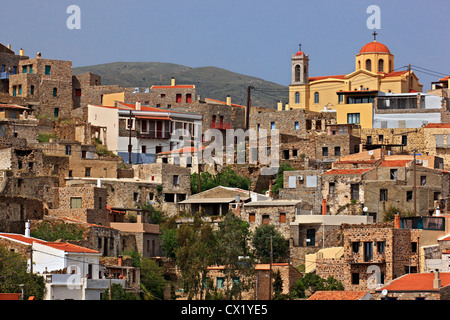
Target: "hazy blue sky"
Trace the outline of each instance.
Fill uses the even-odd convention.
[[[351,73],[354,69],[354,56],[364,44],[372,40],[372,31],[365,26],[370,14],[366,14],[367,7],[374,4],[381,8],[381,27],[377,40],[387,45],[395,57],[395,68],[410,64],[445,74],[450,74],[450,68],[448,32],[450,28],[450,0],[425,1],[409,0],[374,1],[356,0],[347,1],[257,0],[89,0],[80,1],[72,0],[20,0],[10,1],[0,0],[0,43],[10,44],[17,53],[21,47],[32,58],[39,50],[45,58],[72,60],[74,67],[120,61],[144,61],[169,62],[194,67],[213,66],[287,85],[291,80],[290,58],[298,49],[298,44],[302,42],[302,50],[310,55],[310,76]],[[81,10],[81,30],[70,30],[65,26],[70,14],[66,13],[67,6],[77,4]],[[416,71],[425,89],[429,88],[430,82],[439,79],[440,74],[430,75]]]

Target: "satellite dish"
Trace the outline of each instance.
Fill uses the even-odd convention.
[[[364,207],[363,210],[365,212],[369,211],[368,210],[368,207]]]
[[[383,289],[381,293],[381,294],[384,298],[388,293],[389,292],[385,289]]]
[[[370,150],[369,153],[369,155],[373,155],[373,150]]]

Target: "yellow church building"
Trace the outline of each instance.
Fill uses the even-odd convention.
[[[337,123],[354,123],[359,124],[364,128],[370,128],[372,124],[372,102],[379,92],[394,93],[422,92],[423,86],[412,70],[394,71],[394,56],[386,46],[375,40],[364,45],[355,57],[355,70],[349,74],[309,77],[309,55],[300,50],[292,56],[292,79],[289,89],[289,109],[303,109],[310,112],[320,112],[324,110],[336,110]]]

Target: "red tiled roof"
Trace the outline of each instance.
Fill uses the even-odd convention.
[[[390,53],[390,50],[383,44],[379,42],[375,41],[368,43],[361,48],[360,53],[379,52],[386,53]]]
[[[8,238],[14,241],[18,241],[26,243],[30,245],[37,243],[67,252],[90,253],[99,253],[98,251],[68,243],[62,242],[49,242],[35,238],[25,236],[20,234],[0,233],[0,237]]]
[[[345,160],[339,161],[339,160],[334,163],[338,164],[373,164],[377,162],[379,160],[377,159],[373,159],[375,160],[370,159],[372,160]]]
[[[197,148],[193,147],[182,147],[184,148],[169,151],[161,152],[157,154],[169,154],[179,152],[177,153],[182,153],[186,152],[187,153],[192,153],[197,151]],[[199,149],[204,151],[205,147],[203,147]]]
[[[344,79],[346,75],[330,75],[328,76],[324,76],[310,77],[307,79],[311,82],[320,80],[329,79]]]
[[[408,73],[408,71],[394,71],[392,72],[391,72],[385,75],[385,77],[391,77],[400,76],[404,74]]]
[[[429,123],[423,128],[450,128],[450,123]]]
[[[164,86],[152,86],[151,89],[182,89],[195,88],[195,86],[193,85],[176,85],[174,86],[166,85]]]
[[[413,160],[385,160],[381,163],[380,167],[407,167],[405,166]]]
[[[325,174],[329,175],[334,174],[340,175],[355,174],[361,174],[366,172],[370,170],[372,170],[372,168],[358,168],[356,169],[332,169],[324,173]]]
[[[0,109],[4,109],[2,108],[9,109],[16,109],[27,110],[30,108],[18,105],[10,104],[0,104]]]
[[[316,291],[315,293],[308,298],[308,300],[359,300],[363,298],[367,293],[368,295],[368,291]]]
[[[227,102],[222,101],[210,98],[206,98],[206,100],[212,101],[216,103],[221,104],[227,105]],[[245,106],[240,105],[231,103],[231,106],[246,108]]]
[[[441,82],[448,81],[450,78],[450,76],[447,76],[438,80]]]
[[[390,291],[437,291],[438,289],[433,288],[433,281],[435,278],[435,273],[410,273],[393,280],[390,284],[384,287],[377,290],[378,291],[385,289],[389,292]],[[441,272],[439,275],[441,282],[441,287],[444,287],[450,284],[450,273],[446,272]]]

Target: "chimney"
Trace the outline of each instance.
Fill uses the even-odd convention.
[[[173,76],[171,79],[171,86],[175,86],[175,79]]]
[[[118,266],[122,266],[123,264],[123,257],[122,256],[118,256],[118,261],[117,259]]]
[[[24,56],[24,50],[21,48],[19,52],[19,54],[20,56]]]
[[[142,224],[143,223],[142,218],[142,214],[137,214],[137,221],[135,221],[139,224]]]
[[[138,101],[137,100],[135,109],[138,111],[142,110],[141,109],[141,103],[142,102]]]
[[[102,187],[102,183],[100,178],[98,178],[97,181],[97,188],[101,188]]]
[[[437,272],[435,273],[435,277],[433,281],[433,289],[437,289],[441,288],[441,283],[440,274],[441,273]]]
[[[327,215],[327,201],[324,197],[322,200],[322,215]]]
[[[12,48],[10,43],[9,45],[8,43],[7,48],[11,50]]]
[[[226,104],[229,106],[231,106],[231,97],[228,95],[226,100]]]
[[[42,58],[41,57],[41,52],[37,52],[36,57],[38,59]]]
[[[282,111],[283,109],[283,104],[280,100],[277,104],[277,109],[278,111]]]
[[[400,229],[401,227],[401,225],[400,216],[398,212],[395,214],[394,221],[394,228],[396,229]]]
[[[30,237],[30,222],[28,219],[25,224],[25,237],[29,237],[28,238]]]

